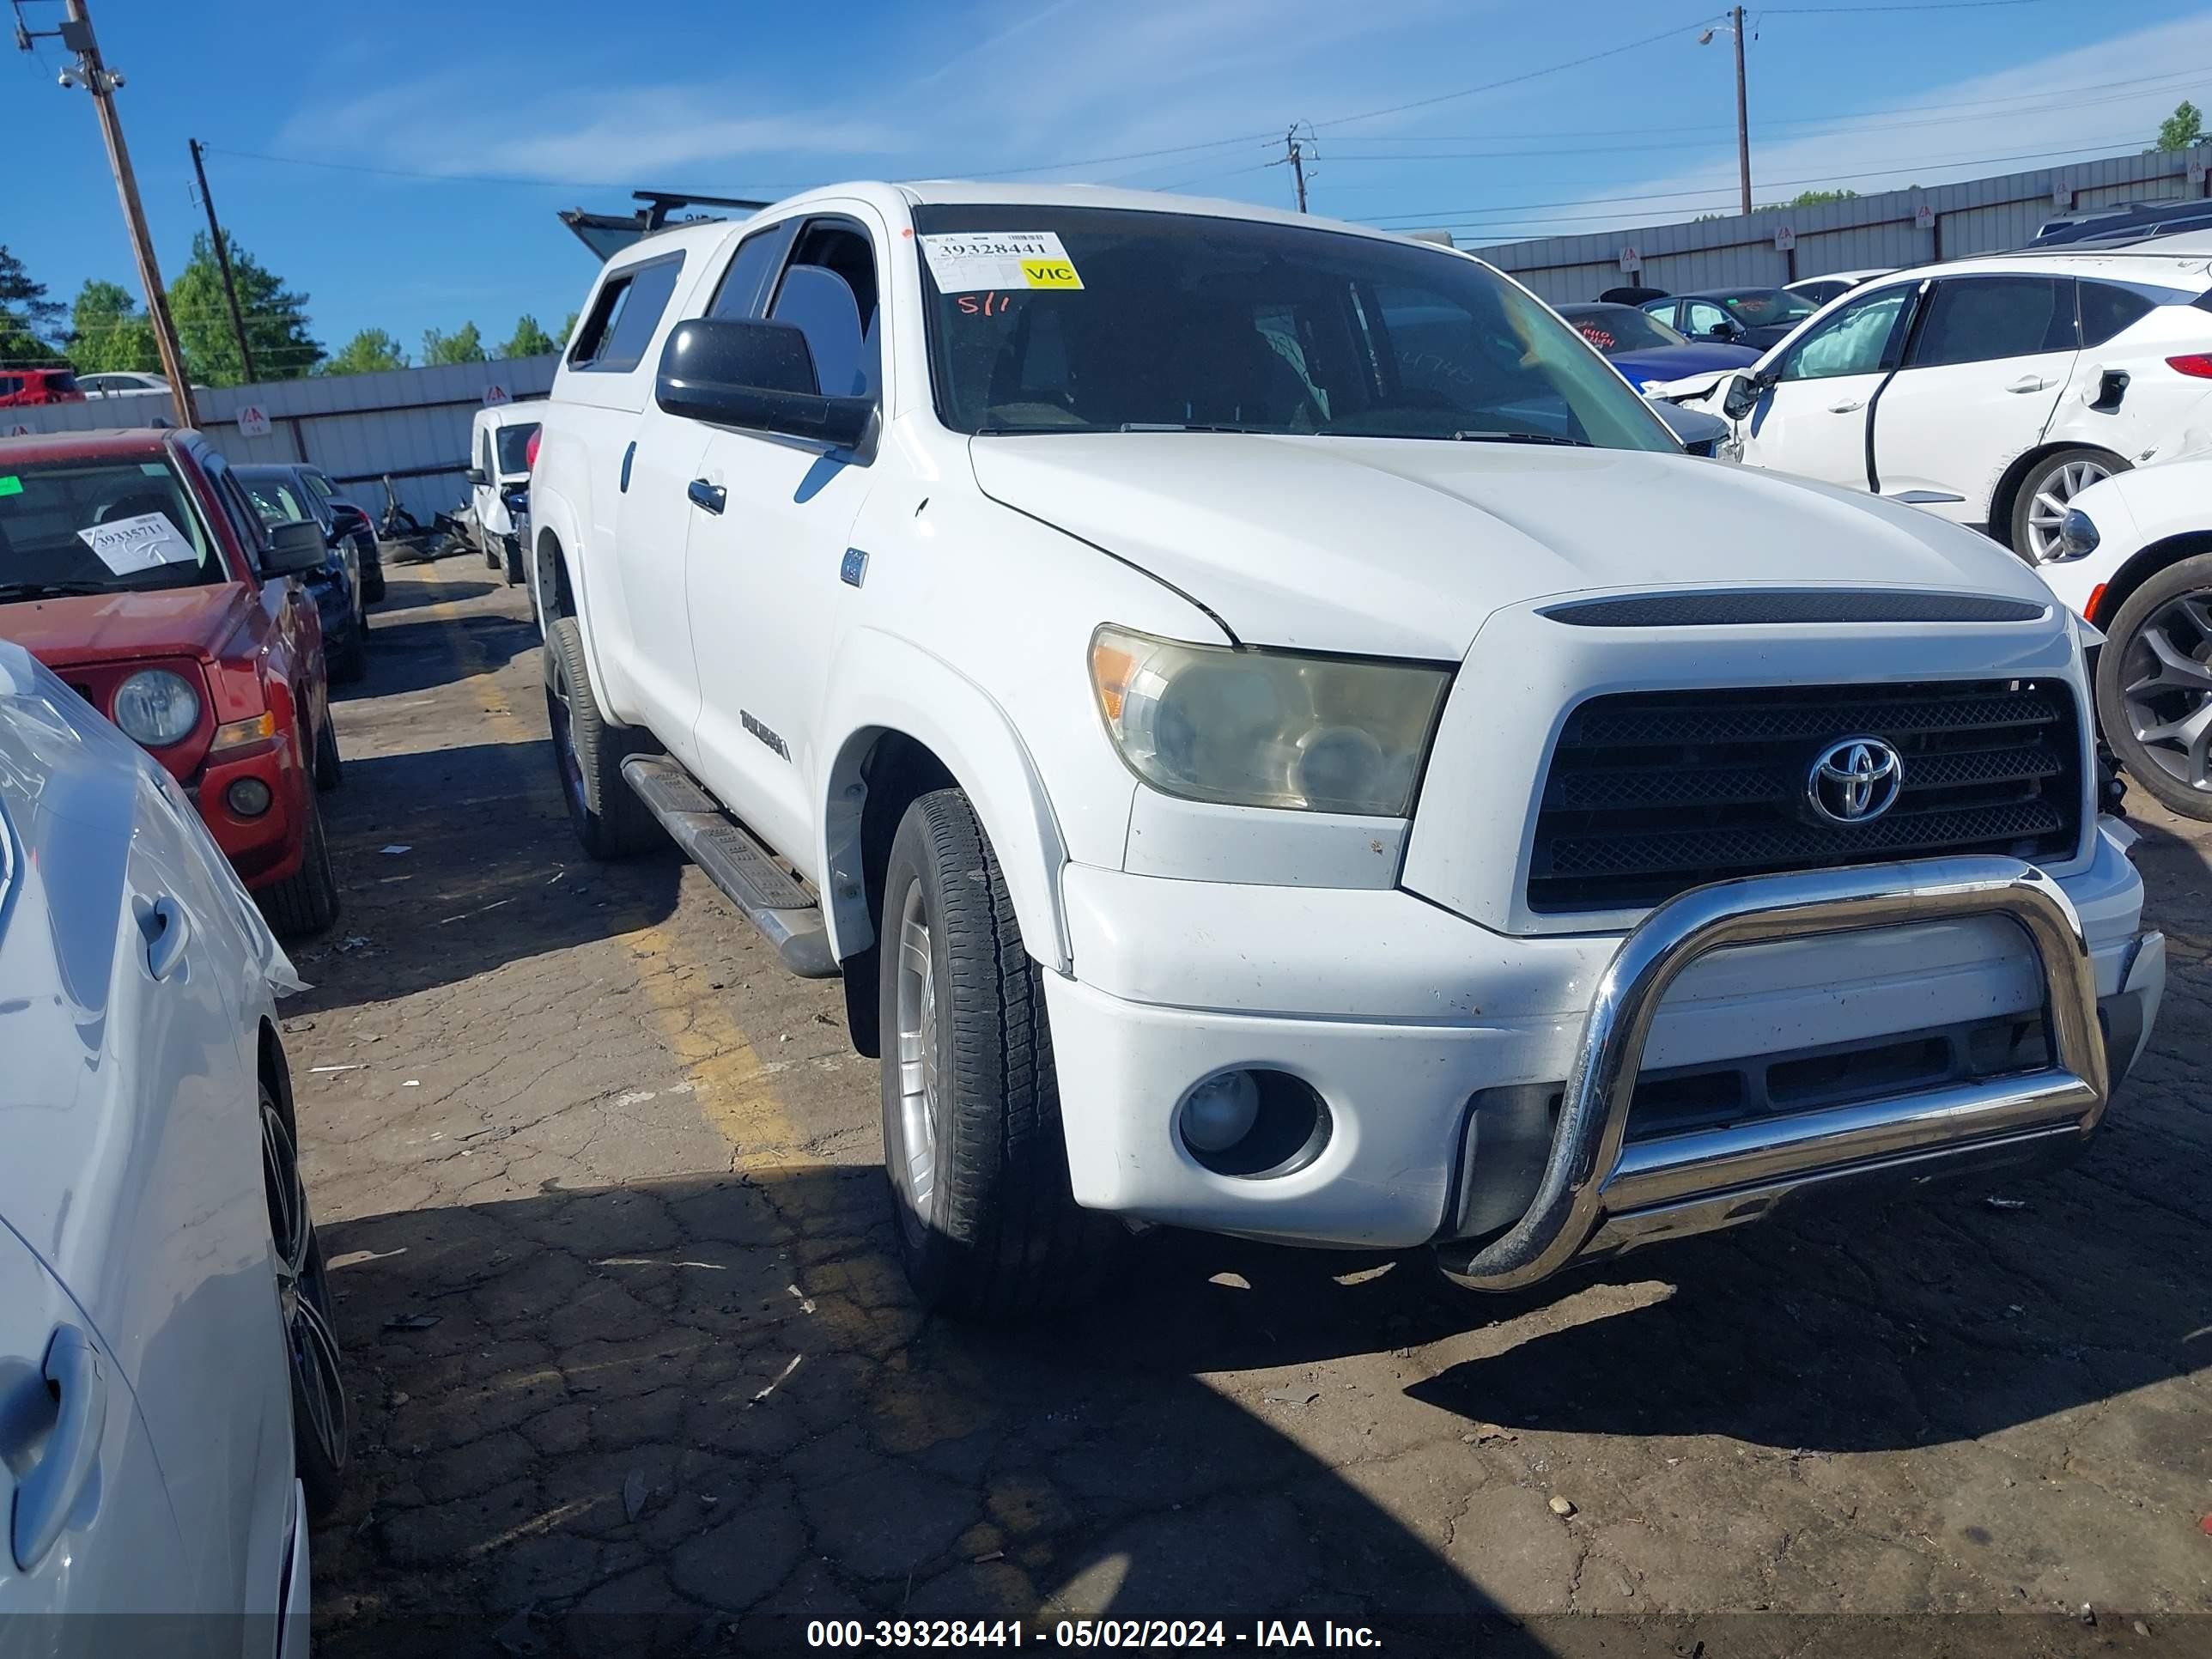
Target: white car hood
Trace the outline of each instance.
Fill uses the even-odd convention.
[[[1193,433],[1127,433],[977,438],[969,446],[978,485],[992,500],[1060,528],[1160,579],[1211,611],[1243,642],[1334,652],[1456,661],[1489,616],[1504,607],[1559,593],[1712,585],[1903,586],[2014,596],[2047,605],[2051,596],[2025,565],[1974,532],[1860,495],[1680,455],[1504,444]]]

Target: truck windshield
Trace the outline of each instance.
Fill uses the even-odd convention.
[[[0,603],[79,594],[173,587],[229,580],[228,570],[185,485],[167,461],[133,459],[13,464],[0,459]]]
[[[1305,227],[1155,211],[998,205],[915,208],[936,407],[949,427],[976,434],[1202,428],[1282,434],[1561,443],[1662,452],[1679,447],[1643,401],[1551,311],[1477,261],[1440,250]]]

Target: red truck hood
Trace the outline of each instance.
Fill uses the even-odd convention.
[[[246,583],[234,581],[148,592],[79,596],[0,605],[0,636],[14,641],[52,666],[153,657],[190,657],[209,661],[238,627],[252,599]]]

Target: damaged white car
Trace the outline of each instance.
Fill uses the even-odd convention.
[[[2212,422],[2212,258],[2156,242],[2125,249],[1997,255],[1900,273],[1855,289],[1808,321],[1746,372],[1704,374],[1656,389],[1656,397],[1723,416],[1733,428],[1729,450],[1745,463],[1879,495],[1986,532],[2033,563],[2053,557],[2071,497],[2100,480],[2178,451]]]

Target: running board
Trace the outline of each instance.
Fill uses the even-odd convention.
[[[831,951],[820,908],[800,884],[778,865],[766,848],[716,805],[678,763],[665,756],[632,756],[621,763],[623,778],[690,859],[702,870],[773,945],[786,969],[799,976],[817,979],[839,977],[842,970]]]

